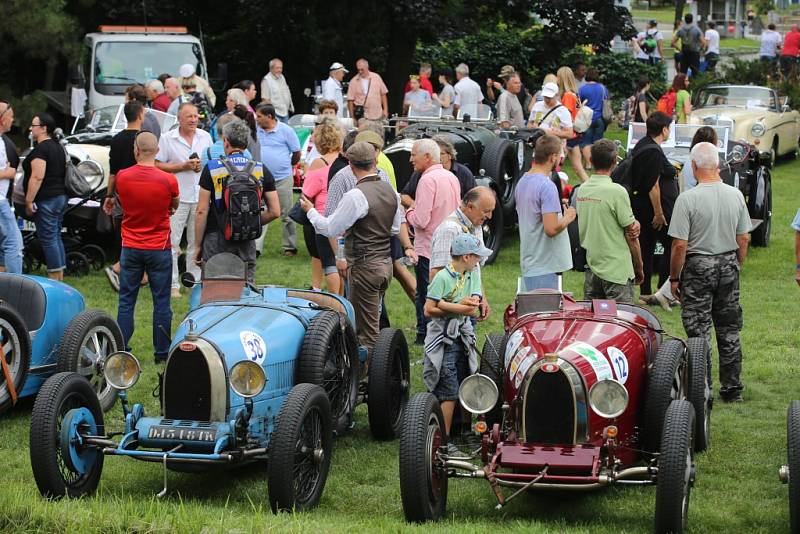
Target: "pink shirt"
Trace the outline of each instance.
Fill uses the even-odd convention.
[[[379,74],[373,72],[369,72],[368,80],[361,78],[358,74],[352,78],[348,86],[347,101],[354,101],[354,106],[364,106],[364,117],[370,120],[377,120],[383,117],[382,96],[387,94],[388,90]]]
[[[416,193],[416,207],[406,212],[406,221],[414,226],[415,238],[414,242],[415,250],[419,256],[430,258],[430,250],[432,237],[436,229],[446,217],[457,209],[460,203],[460,183],[453,173],[443,168],[441,164],[433,164],[421,176]]]
[[[302,193],[308,198],[313,201],[315,209],[321,213],[325,213],[325,207],[328,196],[328,175],[330,166],[326,166],[310,171],[306,172],[302,188]]]

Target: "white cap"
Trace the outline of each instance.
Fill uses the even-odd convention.
[[[180,66],[179,71],[179,75],[184,78],[192,77],[195,73],[195,67],[192,65],[187,63]]]
[[[339,62],[335,62],[330,66],[329,71],[342,70],[346,73],[350,72]]]
[[[553,82],[549,82],[544,84],[542,88],[541,93],[543,97],[551,98],[556,96],[559,91],[558,85]]]

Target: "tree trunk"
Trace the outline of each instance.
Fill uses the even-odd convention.
[[[675,0],[675,15],[674,19],[675,21],[682,20],[684,7],[686,3],[686,0]]]
[[[408,75],[412,73],[412,63],[417,41],[417,34],[401,21],[394,21],[391,25],[392,30],[389,36],[387,62],[384,77],[389,92],[388,96],[390,113],[402,113],[403,90],[408,79]]]

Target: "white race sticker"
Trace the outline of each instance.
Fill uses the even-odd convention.
[[[623,351],[615,347],[611,346],[607,350],[614,374],[617,380],[622,384],[626,383],[629,373],[629,367],[628,360]]]
[[[247,359],[260,365],[264,360],[267,352],[266,345],[262,337],[254,331],[240,331],[240,339]]]
[[[566,348],[566,350],[570,350],[582,356],[592,367],[596,375],[598,381],[613,378],[611,366],[605,356],[596,348],[583,342],[576,342]]]
[[[510,365],[509,369],[510,375],[514,375],[524,360],[530,352],[531,348],[526,346],[519,350],[515,355]]]
[[[522,362],[518,369],[516,373],[514,382],[515,384],[515,388],[519,388],[527,373],[530,368],[536,360],[536,358],[532,357]]]
[[[521,330],[517,330],[510,336],[506,346],[505,359],[505,366],[509,365],[511,359],[521,344],[523,339],[523,333]]]

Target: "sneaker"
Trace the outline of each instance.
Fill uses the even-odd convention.
[[[467,458],[468,456],[461,451],[453,442],[449,442],[446,448],[447,454],[449,458]]]
[[[109,266],[104,269],[107,278],[111,286],[114,291],[119,292],[120,287],[119,280],[119,274],[117,273]]]
[[[425,342],[426,335],[424,334],[420,334],[418,333],[415,338],[414,345],[421,346],[423,346]]]
[[[179,288],[172,288],[171,293],[171,298],[179,298],[181,297],[181,293]]]
[[[282,251],[282,255],[286,257],[292,257],[297,255],[297,250],[289,249]]]
[[[720,396],[723,402],[730,403],[739,403],[743,402],[743,398],[741,392],[738,390],[728,394],[724,394],[720,393]]]

